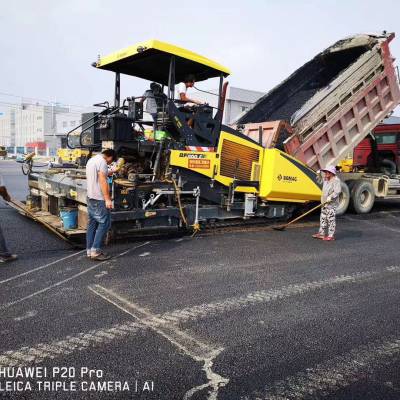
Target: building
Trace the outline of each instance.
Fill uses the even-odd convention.
[[[66,135],[70,132],[77,134],[81,132],[81,128],[75,129],[81,124],[82,116],[81,114],[71,113],[56,114],[56,133],[54,137],[50,139],[48,137],[47,142],[50,147],[54,149],[58,149],[66,146]]]
[[[56,131],[57,135],[64,135],[64,136],[69,132],[81,124],[81,114],[78,115],[74,113],[65,113],[61,114],[57,114],[56,117]]]
[[[227,125],[231,124],[243,113],[250,109],[250,108],[259,98],[266,93],[228,86],[225,103],[223,123]],[[190,89],[188,96],[208,103],[213,107],[217,107],[218,99],[218,90],[215,89],[208,91],[209,93],[201,92],[196,92],[195,89]]]
[[[24,103],[15,110],[15,147],[25,147],[34,148],[39,147],[43,148],[52,147],[47,145],[43,146],[43,143],[52,142],[56,134],[56,116],[61,113],[69,113],[69,108],[56,105],[50,105],[30,104]]]
[[[10,109],[9,111],[5,112],[0,115],[0,146],[13,147],[15,146],[15,109]]]
[[[9,148],[10,152],[19,153],[30,151],[35,151],[42,154],[49,155],[56,155],[56,149],[60,147],[61,139],[69,131],[80,124],[81,116],[79,112],[71,112],[69,108],[58,104],[46,105],[38,104],[23,103],[16,105],[0,116],[0,144]]]

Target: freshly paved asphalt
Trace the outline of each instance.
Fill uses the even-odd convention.
[[[315,230],[315,217],[302,226],[281,232],[264,229],[151,241],[123,242],[108,249],[115,257],[108,262],[96,264],[52,235],[43,228],[4,205],[0,205],[0,222],[11,249],[19,254],[20,260],[0,267],[0,397],[12,399],[226,399],[338,399],[371,400],[400,398],[400,259],[399,254],[400,203],[381,203],[369,216],[348,215],[338,220],[337,242],[329,243],[313,240],[310,236]],[[103,370],[104,377],[92,381],[128,381],[131,391],[32,391],[18,392],[4,391],[5,381],[17,381],[1,375],[2,368],[20,366],[51,367],[74,367],[78,375],[81,367]],[[0,162],[0,169],[13,195],[23,198],[25,183],[13,162]],[[50,377],[46,380],[68,382],[87,380],[78,376],[67,378]],[[41,378],[17,378],[36,387]],[[141,390],[153,381],[154,391]]]

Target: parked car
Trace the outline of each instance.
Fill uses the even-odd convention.
[[[0,159],[6,159],[7,155],[7,152],[6,147],[2,146],[0,146]]]
[[[25,154],[23,154],[20,153],[16,155],[16,159],[15,157],[16,162],[23,163],[25,160],[25,158],[27,154],[23,153]]]

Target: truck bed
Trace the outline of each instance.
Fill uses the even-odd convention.
[[[395,34],[385,34],[379,35],[357,35],[339,41],[319,54],[292,74],[284,81],[264,96],[245,114],[238,119],[237,124],[261,123],[266,121],[283,120],[289,123],[292,129],[290,137],[285,140],[284,149],[290,154],[298,158],[312,168],[318,169],[329,164],[336,164],[354,149],[382,119],[386,117],[400,102],[400,93],[392,57],[389,50],[389,43]]]

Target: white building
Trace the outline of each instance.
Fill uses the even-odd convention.
[[[47,105],[22,103],[17,105],[0,116],[0,145],[15,148],[15,152],[26,152],[27,148],[36,150],[42,153],[54,155],[56,151],[60,146],[61,138],[69,131],[80,124],[81,117],[79,112],[70,112],[69,108],[57,104],[53,105]]]
[[[56,135],[56,116],[60,113],[68,113],[69,109],[58,105],[50,105],[28,104],[24,103],[15,110],[15,146],[20,147],[25,146],[30,143],[46,142],[50,138]]]
[[[15,146],[15,109],[11,109],[8,111],[3,113],[0,117],[0,146],[12,147]]]
[[[231,124],[237,119],[239,115],[247,111],[259,98],[266,93],[228,86],[225,103],[223,123],[227,125]],[[191,97],[206,102],[212,106],[217,108],[218,98],[218,90],[215,89],[207,91],[211,93],[198,92],[194,89],[189,89],[187,94],[189,98]]]
[[[76,127],[80,125],[81,123],[81,115],[78,115],[74,113],[71,114],[67,113],[63,113],[61,114],[57,114],[56,117],[56,133],[58,136],[63,135],[65,135]]]

